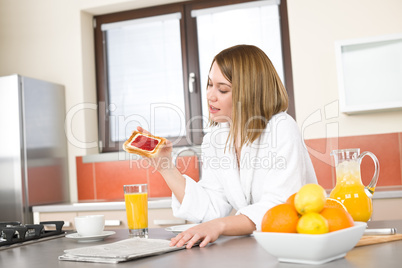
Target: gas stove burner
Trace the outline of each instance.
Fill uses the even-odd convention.
[[[64,221],[52,221],[40,222],[40,224],[29,224],[23,225],[19,222],[8,222],[0,222],[0,251],[3,246],[8,246],[18,244],[23,244],[30,241],[38,241],[48,237],[57,237],[65,234],[62,230],[63,224],[64,226]],[[44,229],[46,225],[51,225],[55,226],[55,230],[49,231]]]

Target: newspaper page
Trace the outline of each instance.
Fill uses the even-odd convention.
[[[117,242],[101,245],[65,250],[63,255],[59,256],[59,260],[66,261],[94,262],[101,263],[117,263],[155,255],[174,251],[184,249],[185,246],[179,248],[177,247],[169,247],[170,240],[140,238],[130,238]]]

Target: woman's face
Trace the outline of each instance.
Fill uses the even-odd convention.
[[[216,62],[214,62],[210,71],[208,79],[207,93],[207,97],[209,108],[209,112],[211,120],[218,123],[231,121],[232,113],[232,85],[223,75],[219,67]]]

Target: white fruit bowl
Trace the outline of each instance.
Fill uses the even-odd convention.
[[[281,233],[254,231],[254,236],[258,243],[270,254],[278,258],[279,262],[285,262],[309,264],[322,264],[345,256],[347,252],[355,246],[363,235],[367,225],[365,222],[355,222],[355,225],[352,227],[324,234],[313,235],[309,234],[289,233]]]

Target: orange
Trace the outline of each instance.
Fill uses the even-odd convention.
[[[328,207],[323,209],[323,210],[320,214],[328,221],[329,231],[330,232],[331,232],[347,228],[354,226],[354,221],[351,215],[344,209],[342,208]]]
[[[324,208],[332,207],[333,208],[342,208],[346,210],[347,210],[345,206],[339,201],[335,199],[331,198],[327,198],[325,203]]]
[[[273,232],[292,233],[296,233],[298,229],[296,229],[299,218],[298,213],[292,205],[284,203],[285,204],[280,204],[273,207],[266,212],[263,218],[261,228],[262,232]]]
[[[288,197],[288,198],[285,203],[289,204],[293,206],[294,206],[294,200],[297,193],[298,192],[295,193]]]

